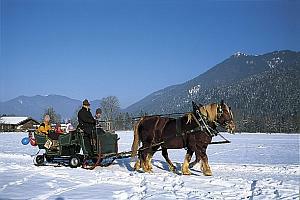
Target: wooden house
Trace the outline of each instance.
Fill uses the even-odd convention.
[[[3,132],[23,131],[25,131],[29,129],[34,129],[39,123],[38,121],[33,119],[30,117],[12,117],[2,116],[4,117],[0,117],[0,131]]]

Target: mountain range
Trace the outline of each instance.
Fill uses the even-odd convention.
[[[181,84],[168,87],[153,93],[136,103],[128,107],[125,111],[133,113],[137,115],[142,112],[147,112],[147,114],[155,114],[179,112],[186,112],[192,110],[191,101],[193,100],[202,104],[207,104],[213,102],[218,102],[222,99],[232,107],[237,125],[239,131],[262,132],[300,132],[300,52],[286,50],[281,51],[276,51],[260,55],[249,55],[238,52],[209,70],[193,79]]]
[[[202,104],[207,104],[213,102],[218,102],[222,99],[232,108],[237,125],[239,131],[260,132],[300,132],[300,61],[300,52],[285,50],[267,53],[262,55],[249,55],[240,52],[236,53],[204,73],[184,83],[167,87],[151,94],[121,111],[131,113],[136,116],[142,113],[153,114],[157,114],[179,112],[189,112],[192,108],[191,101],[195,101]],[[32,97],[20,96],[14,99],[0,103],[0,114],[28,115],[40,120],[42,112],[51,105],[63,118],[70,118],[81,104],[81,101],[62,96],[55,95],[42,96],[38,95]],[[100,101],[96,100],[91,102],[93,110],[100,105]]]
[[[53,95],[48,95],[44,96],[40,95],[30,96],[32,97],[26,96],[20,96],[11,100],[4,102],[0,102],[0,113],[3,114],[9,115],[26,116],[30,116],[37,120],[41,120],[43,114],[47,108],[52,107],[63,119],[67,119],[71,118],[82,104],[82,101],[70,98],[65,96],[57,95],[51,94]],[[95,100],[90,102],[92,110],[95,110],[100,104],[100,100]]]

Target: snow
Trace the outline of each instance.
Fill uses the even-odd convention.
[[[18,124],[25,120],[29,118],[30,117],[1,117],[0,119],[0,123],[7,124]]]
[[[279,65],[284,62],[280,57],[278,57],[274,58],[276,57],[272,58],[271,60],[267,61],[269,67],[273,69],[274,68],[275,68]]]
[[[169,172],[167,164],[159,151],[153,156],[153,174],[132,171],[133,162],[129,158],[117,160],[109,167],[99,167],[92,171],[80,168],[72,169],[68,167],[59,167],[49,166],[35,167],[32,162],[34,154],[38,151],[37,147],[21,144],[20,140],[28,134],[25,133],[0,133],[0,199],[104,199],[233,199],[299,199],[300,168],[299,163],[299,147],[300,135],[294,134],[238,134],[234,135],[224,134],[225,137],[231,140],[231,144],[213,145],[208,146],[208,154],[213,176],[207,177],[202,174],[198,163],[191,170],[192,176],[182,176],[180,168],[184,158],[185,150],[169,150],[169,155],[178,170],[177,174]],[[119,143],[119,151],[126,151],[130,150],[133,132],[117,132],[120,138]],[[215,141],[222,140],[216,136]]]
[[[252,60],[248,61],[247,59],[246,64],[250,64],[250,65],[254,64],[254,61]]]
[[[234,57],[247,56],[249,56],[247,54],[240,52],[236,52],[235,54],[234,52]]]
[[[201,86],[199,85],[195,85],[197,86],[193,86],[190,90],[189,88],[188,92],[190,95],[191,96],[195,95],[196,94],[200,91]]]

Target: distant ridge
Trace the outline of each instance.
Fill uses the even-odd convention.
[[[194,100],[200,103],[205,104],[212,102],[219,102],[222,98],[233,108],[237,122],[239,131],[264,132],[300,132],[300,56],[300,52],[286,50],[281,51],[276,51],[260,55],[249,55],[239,52],[234,54],[227,59],[197,77],[182,84],[171,86],[153,93],[141,100],[125,109],[125,111],[138,115],[141,111],[153,114],[179,112],[186,112],[191,110],[191,101]]]
[[[56,112],[61,115],[62,119],[67,119],[72,117],[75,112],[82,104],[81,100],[72,99],[68,97],[60,95],[48,95],[44,96],[40,95],[30,96],[22,96],[17,97],[8,101],[0,103],[0,114],[12,114],[20,116],[30,116],[37,120],[41,120],[41,115],[44,113],[45,109],[49,108],[50,106],[53,107]],[[96,101],[91,101],[91,105],[93,110],[100,105],[100,100],[94,100]]]
[[[191,110],[191,100],[204,104],[215,102],[219,102],[222,98],[231,106],[234,112],[237,123],[238,131],[257,132],[300,132],[300,52],[285,50],[267,53],[262,55],[248,55],[244,53],[238,52],[232,55],[228,58],[210,69],[204,73],[184,83],[171,86],[155,92],[121,111],[131,113],[138,116],[141,112],[151,114],[157,114],[179,112],[187,112]],[[0,102],[0,114],[12,114],[20,116],[30,116],[39,121],[42,114],[46,108],[52,106],[58,114],[62,115],[62,119],[71,118],[75,112],[81,105],[81,100],[72,99],[61,95],[49,95],[45,96],[38,95],[30,97],[26,96],[21,96],[5,102]],[[100,104],[100,100],[91,101],[92,110],[94,111]]]

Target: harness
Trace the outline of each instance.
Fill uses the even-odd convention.
[[[185,146],[187,146],[187,139],[186,135],[195,133],[204,132],[210,137],[212,137],[216,135],[213,129],[209,126],[207,124],[199,112],[198,110],[197,113],[200,117],[201,121],[201,124],[199,121],[193,113],[188,113],[188,119],[186,123],[186,124],[191,123],[192,119],[193,120],[197,123],[198,126],[192,129],[184,131],[182,129],[182,123],[181,118],[177,118],[176,121],[176,137],[182,137],[184,145]],[[203,131],[206,130],[208,131]]]
[[[186,124],[191,123],[192,119],[193,120],[199,125],[192,129],[183,131],[182,128],[183,123],[181,119],[183,119],[180,117],[175,119],[176,130],[176,134],[175,137],[182,137],[184,145],[185,147],[187,144],[187,139],[186,135],[196,133],[202,134],[200,133],[203,132],[212,138],[213,137],[218,135],[224,139],[224,141],[212,142],[208,144],[218,144],[229,143],[231,142],[224,137],[215,129],[211,127],[208,123],[213,123],[217,126],[222,126],[220,127],[226,128],[225,126],[217,122],[217,120],[221,117],[223,113],[222,106],[218,104],[217,105],[217,119],[213,121],[209,121],[207,116],[206,116],[200,112],[197,108],[196,113],[196,117],[194,113],[187,113],[188,120],[187,120]],[[163,144],[165,142],[155,143],[155,136],[153,138],[151,147]],[[157,126],[159,122],[159,118],[158,118],[155,124],[154,129],[154,136],[157,129]],[[165,121],[163,126],[162,128],[163,130],[169,120]],[[157,115],[158,117],[161,116],[166,116],[164,115]]]
[[[221,105],[217,104],[217,118],[220,118],[223,113],[223,110]]]
[[[182,131],[181,126],[181,122],[180,118],[178,119],[176,119],[176,136],[182,136],[184,139],[185,141],[185,135],[188,134],[199,132],[204,132],[210,136],[211,137],[213,137],[219,135],[224,139],[227,141],[223,136],[219,134],[219,132],[215,129],[208,125],[208,117],[199,112],[198,108],[196,111],[196,115],[197,115],[199,119],[193,114],[195,113],[188,113],[188,119],[186,123],[186,124],[191,123],[192,118],[195,122],[196,122],[198,126],[190,130],[184,131]],[[222,116],[223,112],[222,106],[219,104],[217,104],[217,119],[211,122],[212,123],[213,123],[217,126],[222,126],[220,127],[226,128],[227,123],[224,125],[221,124],[216,121]]]

